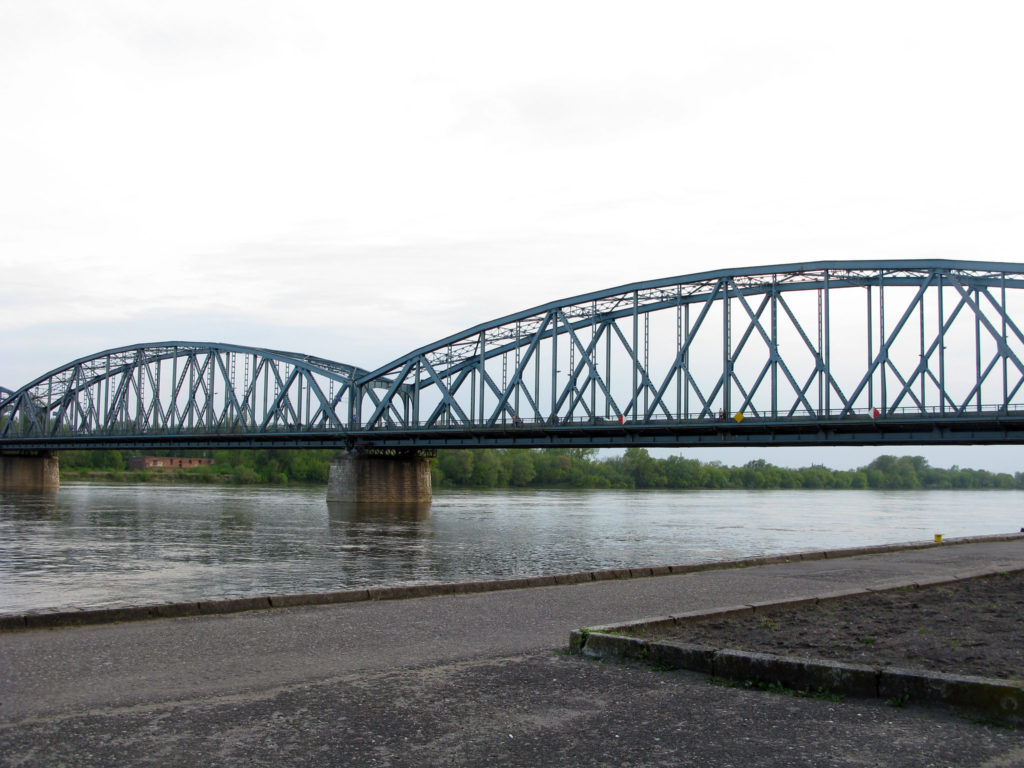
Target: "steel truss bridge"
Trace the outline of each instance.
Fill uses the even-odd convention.
[[[1024,435],[1024,264],[924,260],[819,262],[716,271],[631,284],[552,302],[464,330],[372,370],[301,354],[215,343],[168,342],[120,347],[75,360],[14,391],[0,389],[0,451],[23,451],[86,448],[158,449],[236,447],[329,447],[386,450],[482,447],[590,446],[738,446],[1023,443]]]

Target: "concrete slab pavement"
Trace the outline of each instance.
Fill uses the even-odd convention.
[[[698,676],[602,666],[560,653],[572,628],[739,603],[798,598],[849,587],[877,587],[979,571],[1024,567],[1024,538],[880,554],[636,579],[475,594],[296,608],[81,627],[0,633],[0,761],[13,765],[277,764],[316,765],[1024,765],[1024,737],[1020,732],[990,728],[939,712],[890,709],[874,702],[794,700],[757,692],[715,688]],[[894,762],[893,743],[906,752]]]

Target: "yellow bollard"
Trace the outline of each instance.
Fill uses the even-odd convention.
[[[939,533],[935,534],[934,535],[934,540],[937,544],[942,542],[943,534]]]

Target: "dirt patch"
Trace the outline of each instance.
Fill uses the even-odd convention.
[[[902,589],[756,614],[749,617],[702,621],[679,627],[670,633],[659,633],[655,639],[707,645],[712,647],[885,666],[1024,681],[1024,572],[1012,574],[968,580],[940,586]]]

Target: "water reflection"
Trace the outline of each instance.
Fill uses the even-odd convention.
[[[385,573],[391,583],[424,581],[428,574],[438,574],[437,552],[433,541],[434,531],[430,516],[431,504],[401,503],[366,503],[328,502],[328,519],[333,557],[331,568],[340,586],[365,586],[367,577],[379,580]]]
[[[602,491],[449,492],[436,494],[433,506],[325,503],[323,488],[199,487],[69,483],[57,494],[0,493],[0,611],[109,604],[118,601],[157,602],[263,594],[323,591],[394,584],[457,581],[635,566],[729,559],[754,555],[898,541],[928,541],[938,531],[948,537],[1017,531],[1024,491],[945,492],[793,491],[642,492]]]
[[[426,520],[430,518],[431,503],[401,502],[382,502],[378,503],[366,502],[357,503],[351,502],[327,501],[330,524],[349,523],[371,524],[376,523],[408,523]]]
[[[0,514],[6,515],[18,515],[29,518],[35,515],[49,516],[58,513],[58,492],[35,492],[4,490],[0,490]]]

